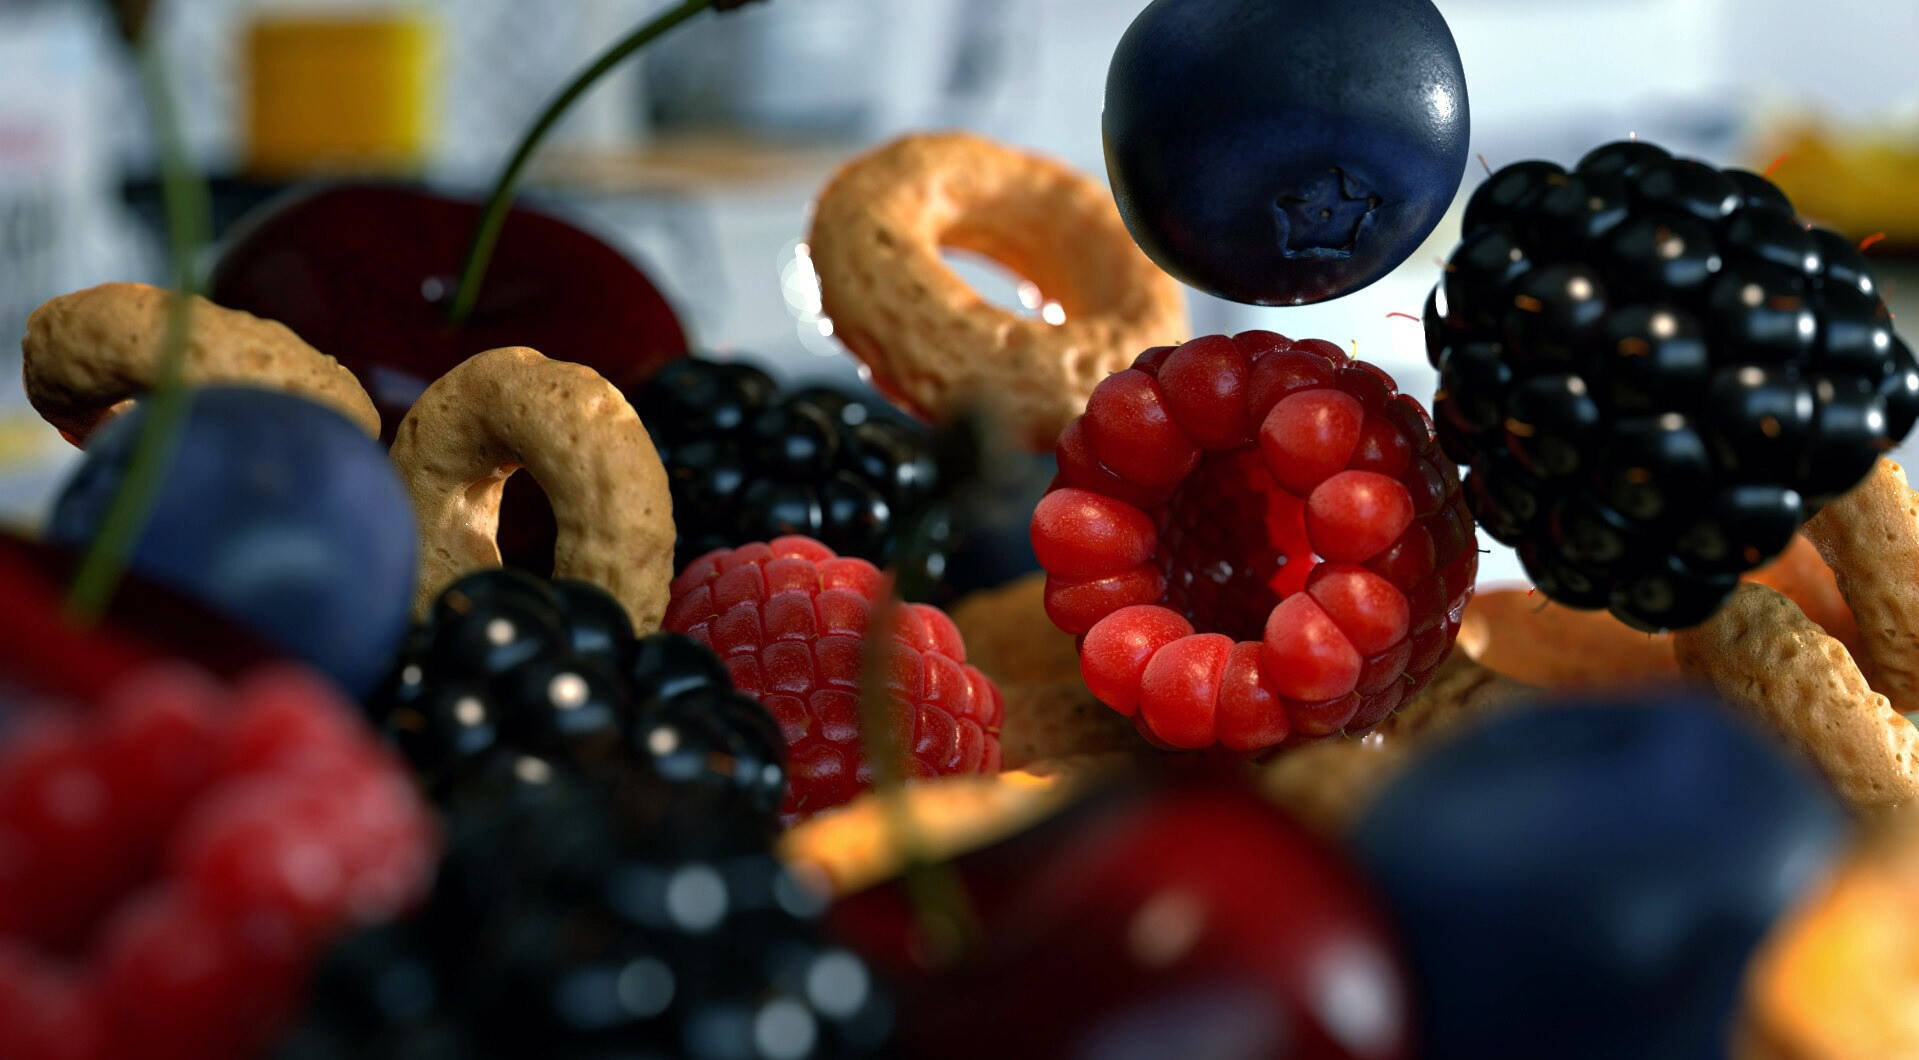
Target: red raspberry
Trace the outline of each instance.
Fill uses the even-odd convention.
[[[211,1060],[255,1054],[296,999],[303,971],[335,932],[352,925],[391,917],[419,899],[429,881],[434,845],[432,820],[401,768],[331,687],[303,669],[276,665],[251,671],[232,691],[185,664],[166,662],[135,671],[107,693],[97,709],[32,717],[0,745],[0,1039],[10,1060],[129,1058]]]
[[[1428,413],[1377,367],[1350,359],[1332,343],[1256,331],[1155,348],[1100,384],[1055,448],[1060,472],[1031,521],[1033,547],[1048,576],[1045,609],[1060,629],[1081,636],[1082,674],[1094,694],[1164,746],[1250,751],[1377,724],[1428,681],[1454,640],[1478,568],[1474,532],[1455,466],[1439,450]]]
[[[887,587],[882,572],[864,560],[838,556],[813,539],[791,536],[710,553],[692,562],[674,581],[663,626],[696,639],[723,658],[739,691],[757,698],[781,726],[787,745],[789,792],[782,812],[791,820],[846,802],[870,784],[872,773],[863,753],[858,695],[869,614]],[[905,769],[914,776],[998,771],[1003,698],[991,679],[965,661],[965,649],[958,630],[942,610],[916,603],[899,608],[886,666],[892,719],[901,745],[910,749]]]

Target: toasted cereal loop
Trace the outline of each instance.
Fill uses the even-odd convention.
[[[1842,497],[1826,505],[1804,528],[1805,535],[1813,542],[1835,574],[1839,588],[1856,619],[1864,652],[1860,664],[1872,683],[1901,713],[1919,711],[1919,505],[1900,465],[1882,458],[1862,482]]]
[[[81,445],[99,426],[154,383],[171,293],[142,283],[110,283],[52,298],[32,313],[22,342],[24,390],[35,410],[74,444]],[[248,384],[289,392],[335,409],[371,436],[379,437],[380,423],[374,404],[354,375],[336,360],[311,347],[283,324],[224,308],[195,295],[189,317],[189,337],[182,370],[187,385]]]
[[[1908,820],[1869,838],[1823,889],[1777,926],[1751,961],[1733,1055],[1741,1060],[1854,1060],[1858,1058],[1919,1057],[1919,915],[1919,826]]]
[[[1069,681],[1040,684],[1017,684],[1004,687],[1005,713],[1000,734],[1001,764],[1008,769],[1028,768],[1033,762],[1071,756],[1146,749],[1145,745],[1128,719],[1107,708],[1089,692],[1077,677]]]
[[[1080,663],[1074,636],[1061,632],[1045,614],[1043,601],[1046,578],[1045,572],[1034,572],[997,588],[978,591],[962,597],[949,611],[967,646],[968,660],[1003,686],[1023,684],[1053,684],[1079,681]]]
[[[1802,534],[1796,534],[1785,551],[1769,564],[1747,575],[1746,579],[1778,590],[1796,603],[1807,616],[1847,647],[1856,659],[1865,658],[1857,622],[1837,584],[1836,576],[1812,542]]]
[[[1480,664],[1520,681],[1549,689],[1594,690],[1673,679],[1679,675],[1670,637],[1633,630],[1607,612],[1579,610],[1550,602],[1540,593],[1517,589],[1478,590],[1466,607],[1459,641]]]
[[[1717,615],[1700,626],[1676,634],[1677,659],[1685,672],[1709,682],[1721,698],[1751,714],[1807,756],[1825,775],[1837,793],[1857,810],[1875,812],[1903,806],[1919,796],[1919,729],[1893,709],[1886,697],[1873,690],[1845,648],[1811,621],[1790,600],[1772,589],[1750,583],[1740,586]]]
[[[809,255],[819,278],[823,308],[841,342],[872,370],[877,385],[937,421],[947,422],[984,400],[1033,448],[1049,448],[1102,380],[1151,346],[1176,344],[1189,336],[1184,289],[1152,263],[1130,238],[1107,186],[1056,162],[965,133],[942,132],[905,136],[849,162],[831,179],[818,200],[809,240]],[[1057,308],[1027,317],[988,303],[943,262],[942,248],[974,252],[1000,263],[1037,287]]]
[[[640,634],[658,630],[668,599],[675,533],[665,470],[640,419],[619,391],[589,367],[548,359],[528,347],[491,349],[467,359],[429,386],[402,421],[390,453],[411,493],[420,524],[421,556],[414,610],[423,617],[443,587],[471,570],[501,565],[495,536],[504,481],[523,466],[546,492],[558,524],[553,575],[598,583],[623,604]]]
[[[1456,647],[1425,687],[1376,729],[1364,735],[1328,738],[1282,753],[1260,769],[1259,781],[1266,793],[1310,826],[1328,835],[1343,832],[1403,763],[1416,752],[1462,728],[1526,700],[1539,690],[1490,670]]]
[[[884,800],[901,799],[920,855],[942,860],[1012,835],[1065,805],[1084,783],[1102,774],[1110,766],[1101,759],[1088,758],[1058,765],[1038,764],[1039,772],[1011,772],[994,775],[964,774],[910,781],[894,792],[869,792],[840,807],[820,813],[788,829],[778,840],[778,853],[788,864],[822,875],[835,895],[846,895],[888,878],[904,867],[906,851],[890,819],[893,810]]]

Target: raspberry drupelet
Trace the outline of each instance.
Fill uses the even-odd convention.
[[[1079,636],[1082,674],[1093,693],[1159,744],[1177,748],[1223,747],[1244,752],[1376,725],[1427,682],[1452,645],[1477,572],[1476,539],[1455,466],[1438,448],[1430,416],[1380,369],[1352,359],[1332,343],[1251,331],[1150,349],[1097,387],[1084,414],[1063,432],[1056,448],[1060,473],[1031,521],[1033,545],[1047,575],[1046,611],[1060,629]]]
[[[663,628],[690,636],[722,658],[738,690],[758,700],[779,724],[787,743],[789,794],[781,813],[790,821],[845,802],[869,786],[872,773],[863,751],[859,690],[869,616],[888,588],[881,572],[866,560],[839,556],[810,537],[789,536],[710,553],[691,562],[674,582]],[[1004,698],[989,677],[966,662],[962,636],[945,613],[929,605],[911,604],[897,608],[885,674],[890,713],[909,776],[998,771]]]

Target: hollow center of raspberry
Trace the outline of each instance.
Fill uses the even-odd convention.
[[[1306,535],[1304,501],[1287,491],[1268,471],[1256,448],[1208,454],[1169,500],[1152,511],[1160,535],[1155,561],[1167,580],[1163,604],[1187,617],[1198,631],[1224,634],[1238,641],[1260,641],[1269,615],[1281,600],[1303,589],[1308,575],[1318,560]]]

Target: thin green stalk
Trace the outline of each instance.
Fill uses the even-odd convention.
[[[138,64],[157,147],[169,244],[170,282],[172,289],[153,386],[143,398],[144,414],[125,475],[73,579],[65,605],[70,619],[83,623],[96,622],[111,599],[149,517],[166,472],[173,459],[189,401],[182,379],[193,298],[198,288],[194,257],[207,238],[210,210],[206,191],[189,160],[163,57],[156,43],[142,48]]]
[[[901,562],[898,569],[906,573],[907,585],[890,579],[881,600],[871,613],[863,661],[860,706],[863,750],[873,772],[873,791],[880,802],[885,826],[902,853],[902,880],[931,962],[936,966],[953,963],[973,945],[981,930],[966,889],[953,868],[933,857],[911,815],[905,792],[904,760],[907,752],[895,740],[886,678],[889,650],[901,605],[897,601],[920,587],[910,583],[912,564]],[[924,554],[925,520],[900,554],[906,558]]]
[[[525,134],[492,189],[464,261],[449,312],[449,320],[455,325],[465,322],[476,305],[485,276],[523,171],[548,133],[581,95],[621,62],[667,32],[712,6],[715,0],[684,0],[617,42],[582,71],[553,98]]]

